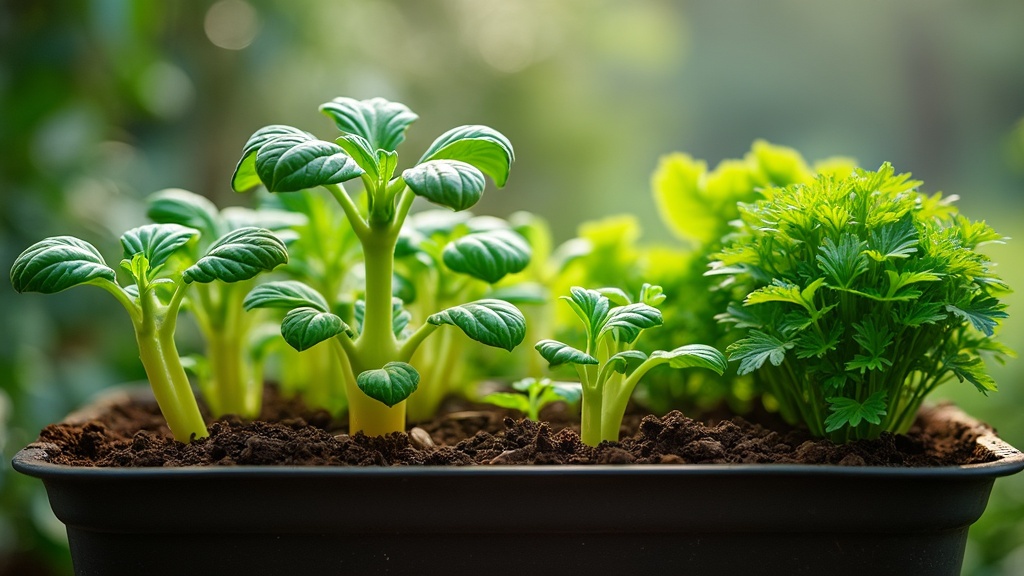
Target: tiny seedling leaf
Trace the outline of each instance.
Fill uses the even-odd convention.
[[[288,261],[287,251],[284,243],[273,232],[260,228],[248,227],[229,232],[216,241],[206,254],[184,272],[186,282],[208,283],[217,280],[228,283],[251,279],[262,271],[268,271]]]
[[[420,377],[417,371],[409,364],[402,362],[389,362],[381,368],[362,372],[357,376],[357,386],[368,396],[383,403],[390,408],[409,397],[417,388]]]
[[[123,248],[123,258],[130,260],[137,254],[142,254],[148,261],[150,270],[154,271],[164,264],[175,252],[194,238],[199,237],[199,232],[195,229],[176,224],[150,224],[128,230],[119,238]]]
[[[845,426],[856,427],[863,421],[873,424],[880,424],[881,418],[886,415],[886,393],[883,389],[872,394],[861,404],[856,399],[839,396],[827,398],[831,414],[825,419],[826,432],[831,433]]]
[[[17,292],[37,292],[48,294],[59,292],[68,288],[98,279],[103,279],[111,282],[115,282],[115,272],[105,262],[97,249],[88,242],[69,236],[59,236],[45,239],[29,247],[15,260],[10,273],[12,285]]]

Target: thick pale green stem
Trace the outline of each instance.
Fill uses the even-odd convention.
[[[210,388],[214,397],[210,399],[212,405],[216,407],[216,415],[235,414],[245,418],[254,418],[259,414],[261,399],[260,394],[261,382],[254,382],[252,368],[246,360],[246,349],[241,339],[237,337],[235,332],[225,330],[208,335],[207,354],[212,382]]]
[[[581,440],[587,445],[596,447],[604,439],[602,436],[602,418],[603,398],[600,390],[590,389],[584,386],[581,405]]]
[[[141,359],[159,406],[175,439],[184,443],[209,435],[181,362],[173,338],[173,331],[151,330],[143,326],[136,326],[136,333]]]

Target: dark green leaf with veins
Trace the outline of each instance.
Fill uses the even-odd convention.
[[[246,296],[243,302],[244,309],[248,311],[259,308],[268,308],[291,309],[302,307],[308,307],[313,308],[320,312],[326,312],[330,309],[323,296],[313,288],[300,281],[292,280],[284,280],[265,283],[254,287]]]
[[[435,140],[420,160],[420,163],[432,160],[448,159],[461,161],[472,165],[491,178],[499,188],[503,187],[507,180],[511,165],[514,160],[514,151],[511,144],[506,137],[499,132],[486,126],[471,125],[453,128]]]
[[[641,331],[662,325],[663,321],[661,312],[657,309],[642,303],[635,303],[610,309],[605,321],[598,334],[598,338],[611,331],[617,340],[630,343],[637,339]]]
[[[1004,310],[1005,306],[996,299],[991,297],[982,297],[976,299],[967,306],[959,307],[951,305],[945,306],[946,310],[968,321],[978,330],[982,332],[987,336],[992,336],[998,323],[998,319],[1006,318],[1007,314]]]
[[[298,351],[306,350],[319,343],[343,333],[351,335],[351,329],[339,316],[307,307],[299,307],[287,313],[281,324],[281,333],[288,344]]]
[[[466,274],[492,284],[497,282],[509,274],[521,272],[529,264],[531,255],[530,247],[519,234],[511,230],[494,230],[466,235],[445,246],[443,260],[446,266],[454,271]]]
[[[569,297],[562,296],[561,298],[566,301],[574,312],[584,324],[592,340],[596,342],[599,333],[603,327],[610,308],[610,302],[608,298],[596,291],[578,287],[571,287]]]
[[[313,136],[304,131],[285,125],[271,125],[260,129],[251,136],[244,147],[243,152],[231,179],[232,188],[238,192],[243,192],[259,186],[262,182],[256,170],[255,161],[257,152],[265,145],[274,140],[281,138],[294,143],[315,140]]]
[[[961,382],[967,380],[975,386],[978,391],[984,394],[997,391],[997,386],[995,380],[986,372],[984,364],[981,358],[976,356],[972,357],[965,354],[960,354],[950,362],[949,366],[955,375]]]
[[[884,390],[870,395],[862,404],[853,398],[839,397],[831,397],[827,399],[831,413],[825,420],[826,432],[833,432],[845,426],[856,427],[863,421],[873,424],[880,424],[882,417],[886,415],[886,394]]]
[[[563,364],[597,365],[599,363],[597,359],[584,352],[558,341],[547,339],[538,342],[535,347],[544,359],[548,361],[551,366],[555,366]]]
[[[38,292],[46,294],[56,293],[71,287],[99,279],[115,282],[115,272],[105,262],[96,248],[89,243],[70,236],[50,237],[29,247],[15,261],[11,270],[11,282],[16,292]]]
[[[155,270],[164,264],[171,255],[194,238],[199,237],[199,232],[195,229],[175,224],[149,224],[129,230],[122,235],[120,239],[123,250],[123,258],[130,260],[135,254],[142,254],[147,258],[150,270]]]
[[[837,245],[829,236],[825,238],[817,259],[821,266],[835,287],[849,288],[857,277],[867,271],[868,267],[867,258],[863,255],[864,243],[858,240],[855,235],[848,233],[843,233]]]
[[[485,185],[483,174],[476,168],[469,164],[453,160],[436,160],[423,163],[403,172],[402,176],[407,186],[416,194],[434,203],[459,211],[465,210],[475,205],[482,195]]]
[[[220,232],[218,228],[218,209],[211,201],[202,196],[183,189],[165,189],[150,195],[147,200],[148,205],[147,216],[156,223],[169,224],[177,224],[197,229],[204,235],[217,236]]]
[[[766,361],[770,361],[773,366],[780,366],[785,357],[786,351],[794,347],[794,343],[782,341],[777,338],[759,330],[751,330],[749,336],[729,346],[727,350],[731,361],[740,361],[738,375],[748,374],[761,367]]]
[[[502,348],[510,351],[522,342],[526,331],[525,319],[520,311],[513,305],[504,301],[492,299],[485,299],[450,308],[427,317],[427,323],[438,325],[447,324],[457,326],[472,339],[490,346]]]
[[[270,192],[293,192],[324,185],[341,183],[359,176],[365,172],[337,144],[316,140],[297,141],[290,138],[278,138],[267,143],[257,151],[255,166],[260,179]]]
[[[366,395],[392,407],[409,397],[417,388],[420,378],[418,372],[409,364],[402,362],[389,362],[380,369],[364,371],[357,376],[357,385]]]
[[[207,283],[215,280],[230,283],[249,279],[264,271],[268,271],[288,261],[287,251],[283,242],[269,230],[249,227],[235,230],[223,236],[210,248],[206,254],[184,272],[185,282],[194,282]]]
[[[382,98],[376,98],[361,101],[345,97],[340,97],[320,106],[320,112],[333,119],[339,130],[345,133],[358,135],[363,138],[375,149],[394,151],[405,138],[404,134],[409,125],[418,119],[417,115],[404,105],[396,102],[391,102]]]

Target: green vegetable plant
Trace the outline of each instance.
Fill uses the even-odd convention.
[[[920,183],[884,164],[877,172],[858,169],[846,175],[822,174],[809,183],[765,188],[759,201],[741,206],[741,223],[717,257],[709,274],[722,276],[740,292],[743,304],[732,303],[720,319],[737,327],[744,336],[726,350],[742,374],[753,372],[787,421],[805,424],[812,433],[839,441],[876,437],[882,432],[906,432],[924,398],[947,380],[955,379],[972,383],[982,394],[997,390],[984,365],[983,356],[1003,357],[1011,352],[992,339],[999,320],[1007,316],[998,297],[1007,289],[978,247],[1004,239],[984,223],[965,219],[951,204],[955,197],[927,196],[916,190]]]
[[[542,340],[534,346],[552,366],[571,364],[576,370],[582,385],[581,439],[586,444],[596,446],[603,441],[617,441],[622,420],[629,400],[638,382],[653,368],[664,364],[677,369],[695,367],[707,368],[721,375],[728,365],[722,353],[712,347],[700,344],[687,345],[668,351],[659,350],[648,354],[635,349],[636,342],[643,331],[660,326],[664,321],[657,307],[666,299],[661,287],[644,284],[635,303],[619,288],[595,290],[573,287],[568,297],[561,296],[583,324],[586,332],[586,349],[581,351],[557,340]]]
[[[319,107],[343,134],[334,142],[323,141],[294,127],[275,125],[256,131],[246,144],[231,182],[236,191],[246,191],[261,184],[273,193],[297,192],[319,187],[327,190],[340,206],[362,248],[364,279],[363,303],[355,307],[352,325],[326,308],[323,296],[303,284],[268,283],[249,295],[247,308],[276,307],[290,309],[282,323],[282,336],[298,351],[329,340],[342,364],[349,405],[350,430],[377,436],[405,429],[405,399],[417,389],[421,375],[408,361],[423,341],[442,325],[455,325],[477,342],[510,350],[522,341],[526,323],[520,311],[505,300],[483,299],[434,312],[418,328],[411,328],[409,314],[394,294],[395,254],[402,227],[417,196],[458,212],[474,206],[485,190],[485,173],[500,187],[504,186],[514,157],[512,146],[502,134],[487,126],[463,126],[450,130],[435,140],[415,165],[397,174],[398,160],[396,149],[416,115],[404,105],[377,98],[362,101],[339,97]],[[486,248],[461,254],[467,265],[484,267],[491,253]],[[348,194],[342,183],[358,178],[362,181],[364,209]]]
[[[203,396],[213,415],[235,414],[247,418],[255,418],[260,412],[263,385],[262,370],[254,353],[261,348],[254,346],[254,318],[243,311],[243,299],[255,284],[255,278],[230,283],[212,282],[194,286],[185,306],[192,313],[205,342],[206,354],[191,358],[189,368],[196,373]],[[182,249],[194,260],[211,248],[218,238],[242,228],[255,227],[269,229],[285,242],[293,238],[290,227],[304,223],[305,217],[281,210],[254,210],[238,207],[227,208],[221,211],[205,197],[182,189],[166,189],[152,194],[148,199],[147,216],[157,223],[177,224],[198,230],[200,234],[196,242],[187,243]]]
[[[493,217],[474,217],[466,211],[428,210],[411,216],[401,235],[396,251],[396,278],[404,287],[395,295],[403,298],[413,320],[422,321],[435,311],[457,305],[462,302],[487,297],[518,303],[512,297],[494,294],[492,286],[507,276],[522,271],[531,261],[531,250],[525,239],[515,231],[507,221]],[[444,331],[426,342],[417,350],[412,361],[421,371],[421,386],[408,398],[407,413],[409,420],[418,421],[432,418],[445,395],[458,392],[464,387],[466,378],[465,344],[468,338],[456,331]]]
[[[100,253],[92,244],[70,236],[51,237],[32,245],[16,259],[11,270],[12,285],[17,292],[56,293],[78,285],[94,285],[109,292],[127,311],[134,327],[141,360],[160,408],[175,439],[184,442],[209,435],[175,345],[174,336],[179,311],[190,287],[217,282],[230,283],[244,281],[287,261],[286,247],[280,239],[267,229],[250,227],[236,229],[218,238],[200,257],[193,259],[181,254],[201,236],[198,230],[175,224],[150,224],[126,231],[120,238],[123,251],[122,267],[134,283],[123,287],[117,281],[115,270],[107,265]]]
[[[556,402],[564,402],[572,406],[581,400],[582,390],[580,383],[552,381],[548,378],[525,378],[512,384],[513,392],[495,392],[484,397],[481,401],[501,407],[516,410],[522,413],[530,420],[539,421],[540,411],[545,407]]]

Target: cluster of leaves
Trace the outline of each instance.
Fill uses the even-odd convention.
[[[920,184],[886,164],[876,171],[854,170],[850,175],[822,174],[809,183],[765,188],[761,200],[741,206],[741,224],[713,263],[710,275],[725,275],[726,283],[743,294],[742,305],[733,302],[720,319],[740,329],[745,336],[728,348],[730,359],[739,362],[739,374],[754,373],[789,421],[805,423],[813,433],[839,440],[876,437],[881,431],[902,432],[909,427],[923,398],[948,379],[968,380],[984,394],[997,388],[983,365],[982,354],[1006,355],[1010,352],[991,339],[998,322],[1007,315],[997,297],[1007,289],[976,248],[1003,238],[982,222],[968,221],[950,204],[954,197],[926,196],[915,190]]]
[[[541,340],[534,348],[553,366],[568,364],[575,368],[582,384],[581,440],[588,445],[596,446],[603,441],[617,441],[622,420],[629,400],[638,382],[653,368],[666,364],[674,368],[703,367],[721,374],[727,367],[726,359],[719,351],[709,346],[698,344],[682,346],[669,351],[656,350],[649,355],[634,348],[642,331],[663,325],[662,313],[656,308],[666,299],[660,286],[644,284],[635,303],[623,290],[615,288],[593,290],[573,286],[569,296],[562,297],[583,325],[586,333],[586,348],[581,350],[556,340]]]
[[[526,322],[517,308],[506,301],[486,298],[420,314],[421,326],[412,329],[412,315],[395,293],[418,288],[409,282],[396,282],[396,258],[417,258],[429,268],[416,273],[460,273],[489,283],[523,267],[529,258],[529,248],[506,229],[471,230],[441,247],[425,233],[402,229],[417,196],[457,212],[473,207],[485,190],[485,173],[500,187],[505,185],[514,155],[510,142],[498,132],[486,126],[460,126],[438,137],[414,166],[399,173],[397,146],[404,140],[406,128],[418,117],[404,105],[379,98],[362,101],[340,97],[320,107],[343,134],[334,142],[325,142],[295,127],[274,125],[256,131],[246,144],[231,183],[238,192],[262,185],[272,193],[298,192],[320,187],[326,189],[340,206],[362,250],[363,287],[347,321],[328,305],[333,296],[296,280],[264,284],[248,295],[245,308],[279,308],[287,311],[280,328],[286,341],[299,352],[326,341],[337,351],[349,404],[350,428],[374,435],[405,429],[405,401],[421,384],[420,372],[409,362],[425,339],[441,325],[455,325],[477,342],[510,350],[523,340]],[[345,190],[342,183],[359,178],[363,184],[362,208]]]

